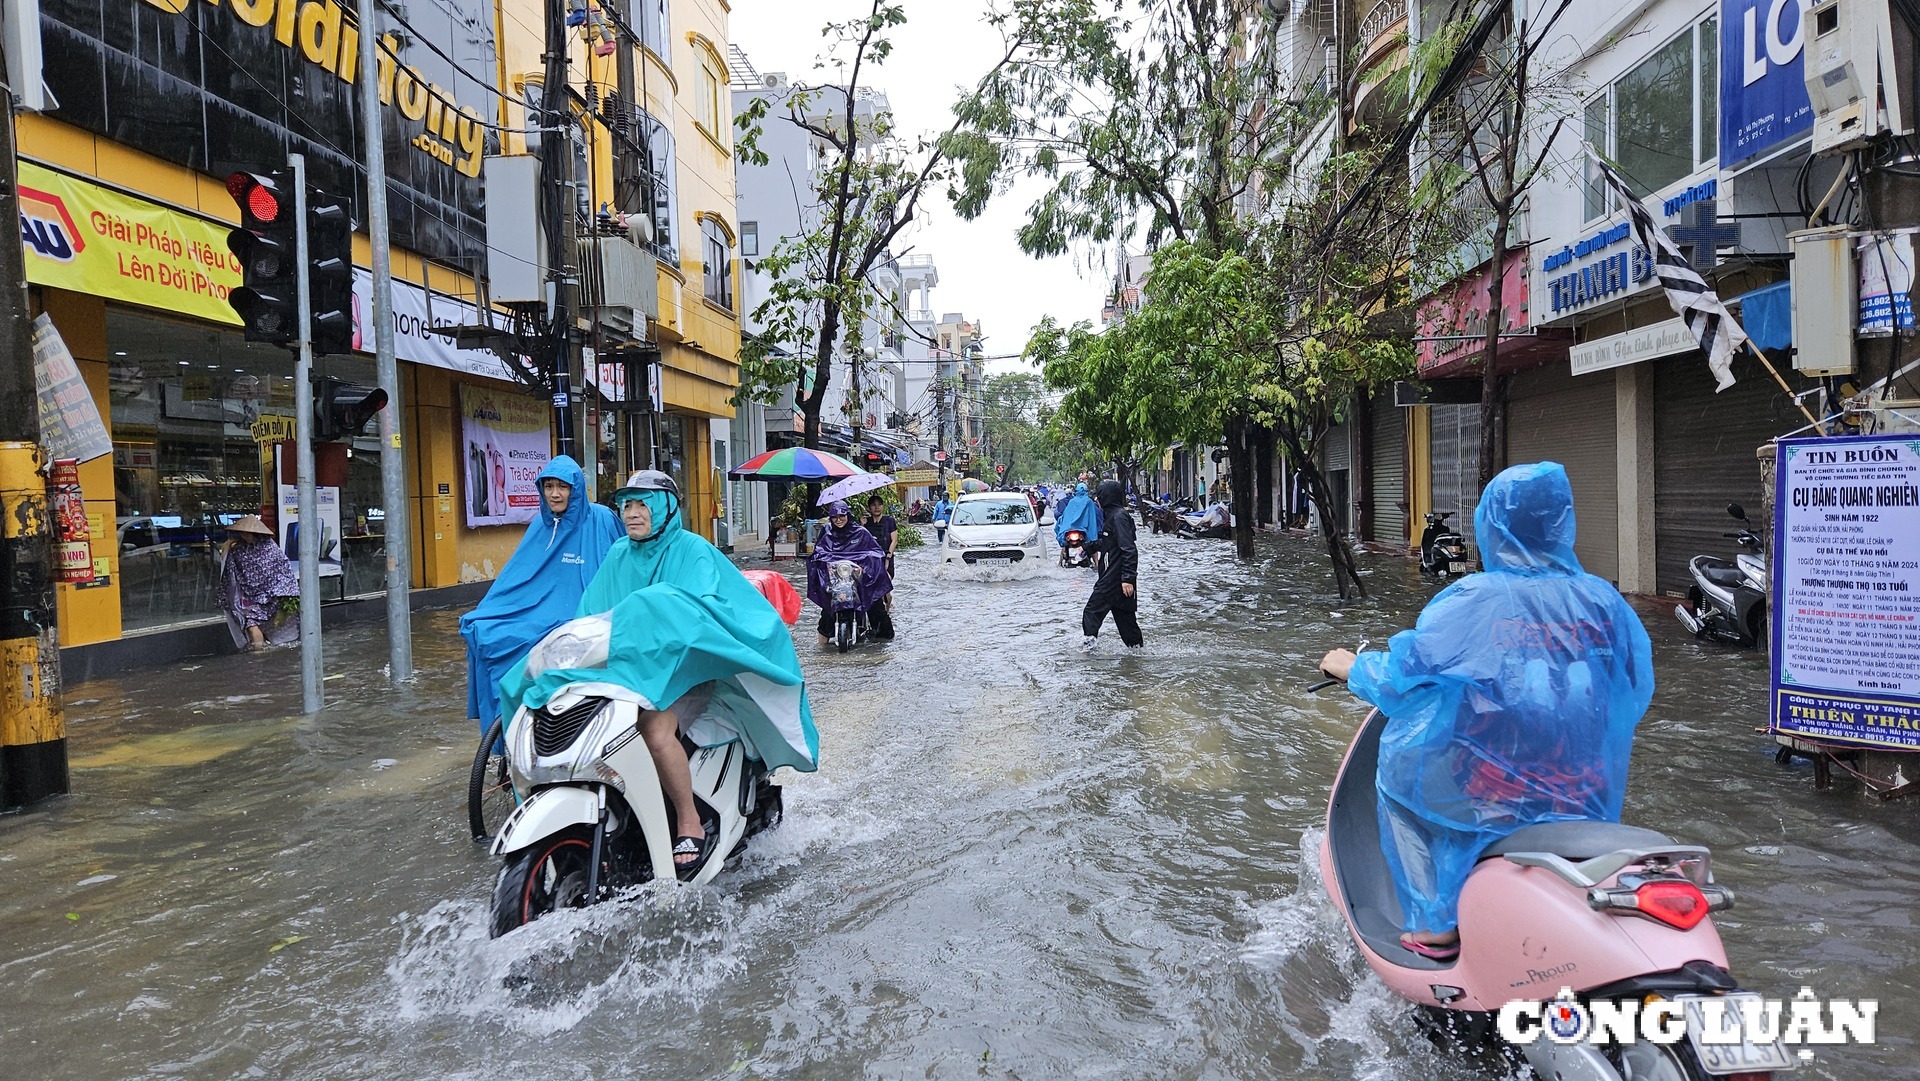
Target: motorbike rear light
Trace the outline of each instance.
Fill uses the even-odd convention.
[[[1683,878],[1673,877],[1656,877],[1630,881],[1623,888],[1594,887],[1588,894],[1589,905],[1596,910],[1643,917],[1683,931],[1688,931],[1699,925],[1711,911],[1732,907],[1732,892],[1716,885],[1699,886]]]

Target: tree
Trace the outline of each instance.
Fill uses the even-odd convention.
[[[984,80],[979,94],[961,104],[954,148],[967,159],[952,193],[960,214],[974,217],[1018,176],[1044,184],[1017,236],[1022,249],[1036,256],[1057,255],[1079,245],[1104,246],[1142,238],[1148,251],[1164,242],[1188,244],[1196,254],[1215,258],[1241,250],[1245,237],[1241,205],[1286,174],[1308,113],[1281,83],[1278,68],[1255,55],[1269,25],[1264,7],[1235,0],[1143,0],[1134,19],[1093,0],[1018,0],[990,19],[1027,48]],[[1195,388],[1210,404],[1194,412],[1205,424],[1187,429],[1187,438],[1208,444],[1226,438],[1233,470],[1236,551],[1250,559],[1254,521],[1252,400]],[[1133,412],[1123,403],[1089,401],[1068,419],[1095,444],[1113,452],[1155,444],[1156,438],[1115,427],[1103,411]],[[1045,324],[1037,348],[1064,358],[1097,347],[1092,330]]]
[[[863,80],[892,53],[888,34],[907,21],[903,3],[874,0],[866,17],[828,25],[823,32],[834,44],[822,67],[838,71],[833,81],[796,85],[782,98],[786,113],[777,120],[804,129],[823,151],[806,196],[801,234],[781,239],[759,265],[773,280],[767,297],[752,314],[761,329],[742,344],[739,400],[773,401],[791,386],[803,417],[803,443],[811,449],[820,446],[820,415],[837,357],[858,366],[865,354],[863,323],[885,300],[872,289],[868,276],[888,257],[891,246],[916,216],[928,187],[947,180],[954,166],[954,127],[937,136],[901,137],[890,113],[863,109]],[[769,161],[757,140],[770,111],[769,98],[760,98],[735,120],[742,133],[736,155],[758,166]],[[988,75],[989,79],[1021,51],[1018,38],[1009,38],[1006,53]],[[865,404],[854,401],[855,417]]]
[[[1504,272],[1508,259],[1526,246],[1513,244],[1513,224],[1535,182],[1545,175],[1547,156],[1569,116],[1559,78],[1540,70],[1538,53],[1572,0],[1563,0],[1548,18],[1531,28],[1523,11],[1515,21],[1510,3],[1497,3],[1474,19],[1457,18],[1443,23],[1414,48],[1414,83],[1432,87],[1442,103],[1429,122],[1426,171],[1415,197],[1425,212],[1439,214],[1477,195],[1483,204],[1467,223],[1461,235],[1476,259],[1484,253],[1488,312],[1479,362],[1481,376],[1479,485],[1483,490],[1503,464],[1506,378],[1499,370]],[[1474,268],[1443,265],[1436,278],[1451,278]],[[1487,39],[1478,22],[1496,19],[1502,32]],[[1460,74],[1462,53],[1477,57],[1478,62]],[[1549,115],[1554,120],[1543,138],[1538,129]]]

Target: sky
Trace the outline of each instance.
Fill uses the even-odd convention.
[[[961,312],[984,325],[988,355],[1018,354],[1025,345],[1030,328],[1049,313],[1065,324],[1098,317],[1111,273],[1087,273],[1073,255],[1038,261],[1019,250],[1014,234],[1036,189],[1031,184],[998,197],[979,219],[962,222],[941,191],[929,191],[921,221],[911,228],[897,252],[932,255],[941,281],[932,293],[931,307],[938,313]],[[1002,45],[998,32],[981,20],[984,0],[904,0],[908,21],[891,32],[894,53],[862,83],[887,94],[900,131],[907,136],[943,131],[952,122],[951,104],[998,59]],[[821,34],[822,26],[869,12],[872,0],[732,0],[728,34],[760,73],[783,72],[796,82],[827,80],[832,73],[814,68],[829,42]],[[989,371],[1024,370],[1016,360],[990,362]]]

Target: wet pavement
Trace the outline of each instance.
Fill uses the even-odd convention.
[[[787,820],[706,890],[654,889],[489,942],[484,917],[496,864],[465,836],[464,783],[476,732],[464,718],[464,659],[451,612],[416,621],[417,682],[397,691],[384,678],[384,630],[360,625],[329,636],[328,708],[299,718],[296,654],[224,657],[69,688],[75,794],[42,813],[0,819],[0,1076],[250,1078],[1230,1078],[1485,1078],[1430,1049],[1353,953],[1308,858],[1345,741],[1365,711],[1345,694],[1302,695],[1321,652],[1405,627],[1430,591],[1404,559],[1364,557],[1375,601],[1336,601],[1310,541],[1263,537],[1255,566],[1235,564],[1227,544],[1142,536],[1143,651],[1127,654],[1109,634],[1091,656],[1081,653],[1077,615],[1092,574],[1051,567],[1019,581],[936,575],[931,547],[901,554],[897,641],[840,655],[801,640],[823,743],[819,773],[785,777]],[[1808,766],[1777,767],[1763,735],[1765,658],[1683,639],[1668,613],[1649,605],[1660,689],[1636,746],[1626,818],[1714,848],[1716,873],[1741,899],[1718,923],[1742,983],[1763,993],[1879,998],[1879,1046],[1827,1049],[1799,1078],[1920,1078],[1916,810],[1812,790]]]

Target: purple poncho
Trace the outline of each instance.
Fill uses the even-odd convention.
[[[243,627],[264,625],[271,621],[278,608],[280,598],[299,596],[298,579],[287,556],[274,543],[237,541],[227,554],[216,597],[219,606],[238,620]]]
[[[825,529],[817,539],[808,570],[808,599],[825,609],[832,604],[832,589],[828,567],[835,561],[846,560],[856,564],[865,574],[861,581],[859,610],[864,611],[892,591],[893,583],[886,570],[884,552],[870,533],[861,526],[851,522],[842,529]]]

